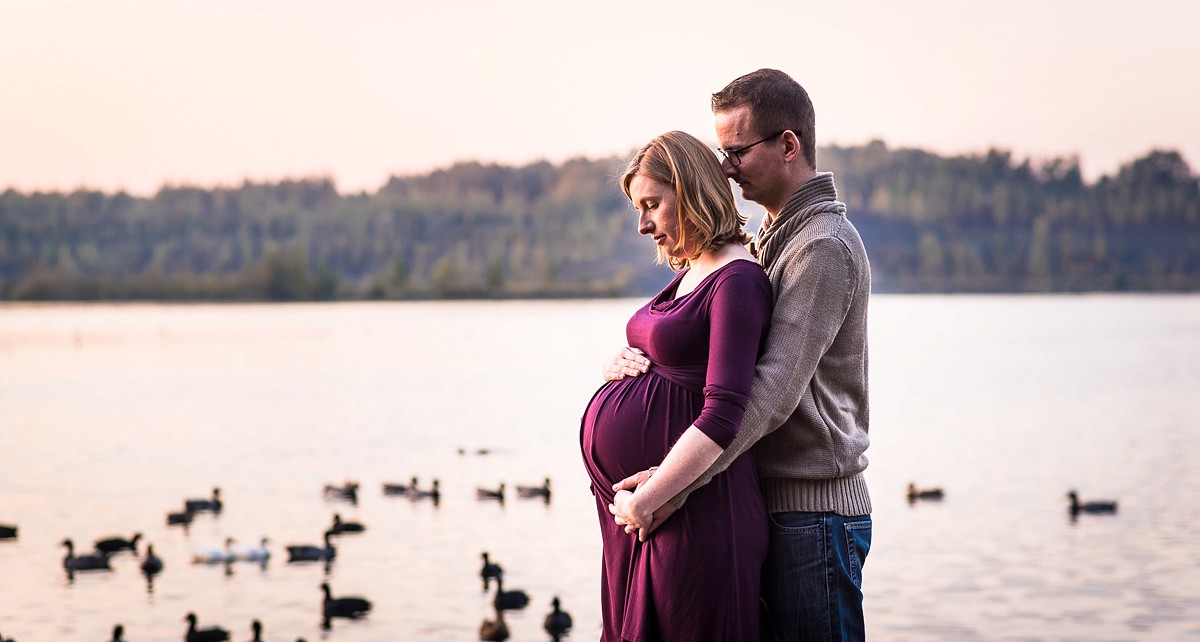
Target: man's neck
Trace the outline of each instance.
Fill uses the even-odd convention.
[[[778,216],[793,194],[809,181],[816,177],[817,174],[815,170],[805,168],[803,171],[799,171],[786,182],[781,192],[770,204],[760,203],[767,212],[766,219],[768,221]]]

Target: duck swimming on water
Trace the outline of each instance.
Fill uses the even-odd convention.
[[[347,597],[333,598],[329,583],[324,583],[320,586],[324,594],[323,607],[323,615],[326,620],[336,617],[355,619],[364,616],[372,607],[370,601],[360,597]]]
[[[1067,495],[1070,502],[1069,511],[1073,516],[1080,513],[1097,514],[1115,514],[1117,511],[1117,502],[1110,500],[1081,502],[1075,490],[1070,490]]]
[[[237,559],[232,549],[233,538],[226,537],[224,548],[201,548],[193,550],[192,559],[192,563],[203,564],[229,564]]]
[[[269,539],[266,537],[262,537],[258,546],[241,546],[233,548],[233,555],[236,560],[254,562],[267,562],[270,557],[270,551],[268,547]]]
[[[440,500],[439,480],[433,478],[431,488],[427,489],[412,489],[409,493],[409,497],[414,500],[427,499],[431,499],[436,506]]]
[[[202,511],[217,512],[221,512],[223,505],[220,495],[220,489],[214,486],[211,499],[191,499],[185,500],[185,512],[193,513]]]
[[[324,533],[324,547],[309,545],[297,545],[287,546],[287,550],[289,557],[288,562],[319,561],[331,561],[336,555],[336,549],[332,546],[331,539],[332,534],[329,530]]]
[[[543,498],[548,502],[551,495],[550,480],[547,476],[541,486],[527,486],[517,485],[517,492],[519,497],[528,498]]]
[[[500,610],[495,610],[495,619],[485,619],[481,624],[479,634],[479,639],[486,642],[502,642],[509,639],[511,636],[510,632],[503,618],[503,612]]]
[[[143,535],[140,533],[136,533],[128,540],[118,537],[112,537],[96,540],[94,545],[96,550],[107,554],[111,554],[126,550],[130,550],[137,556],[137,543]]]
[[[944,498],[944,491],[940,488],[918,489],[915,484],[910,482],[907,491],[907,498],[910,503],[919,500],[940,500]]]
[[[477,488],[477,498],[481,500],[496,500],[503,503],[505,499],[505,483],[500,483],[497,489]]]
[[[523,590],[517,590],[505,591],[503,587],[503,578],[496,578],[497,588],[497,593],[494,598],[493,603],[497,611],[523,609],[529,604],[529,597]]]
[[[141,572],[149,578],[162,571],[164,566],[162,560],[155,554],[153,545],[148,545],[146,551],[146,556],[140,566]]]
[[[335,513],[333,517],[333,523],[329,530],[334,534],[338,534],[356,532],[362,532],[366,530],[365,526],[359,522],[347,521],[343,521],[340,514]]]
[[[189,624],[188,630],[185,634],[185,642],[223,642],[230,639],[230,635],[228,631],[219,627],[211,627],[203,629],[197,629],[197,616],[193,613],[188,613],[185,619]]]
[[[67,548],[67,554],[63,561],[64,568],[69,572],[76,571],[107,570],[112,570],[107,555],[99,552],[91,554],[76,556],[74,552],[74,546],[71,539],[64,539],[61,545]]]
[[[383,483],[383,493],[386,495],[405,495],[410,492],[415,491],[418,487],[418,480],[416,476],[413,476],[409,485],[406,486],[402,484],[392,483]]]
[[[560,600],[556,595],[551,602],[552,610],[546,617],[544,623],[544,628],[551,636],[555,640],[561,638],[566,632],[572,628],[573,624],[570,614],[562,610]]]
[[[480,572],[480,575],[483,581],[483,589],[486,593],[489,587],[490,579],[499,579],[503,577],[503,569],[499,564],[490,562],[489,555],[485,550],[482,554],[483,565]]]

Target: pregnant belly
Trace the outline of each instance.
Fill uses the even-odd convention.
[[[611,485],[625,477],[660,463],[671,446],[698,416],[703,404],[703,396],[655,375],[651,372],[636,377],[610,382],[596,393],[584,414],[581,438],[584,459],[594,484],[607,495],[611,495]]]

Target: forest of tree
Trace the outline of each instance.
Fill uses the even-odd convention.
[[[669,280],[667,268],[655,264],[653,244],[637,235],[634,214],[616,182],[624,162],[611,158],[535,163],[519,167],[465,163],[419,176],[394,177],[375,193],[340,194],[330,179],[309,179],[214,188],[168,185],[149,198],[89,191],[26,194],[10,189],[0,194],[0,300],[319,300],[350,299],[573,297],[646,295]],[[869,250],[875,292],[1200,291],[1200,181],[1177,151],[1153,151],[1090,184],[1083,180],[1077,158],[1058,158],[1036,164],[996,149],[984,155],[947,157],[873,142],[865,146],[821,148],[819,169],[835,172],[840,193]]]

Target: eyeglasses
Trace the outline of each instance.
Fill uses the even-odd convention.
[[[782,130],[753,143],[744,146],[740,148],[727,150],[717,147],[717,151],[724,159],[728,160],[731,166],[738,167],[742,163],[741,156],[757,145],[775,138],[790,130]]]

